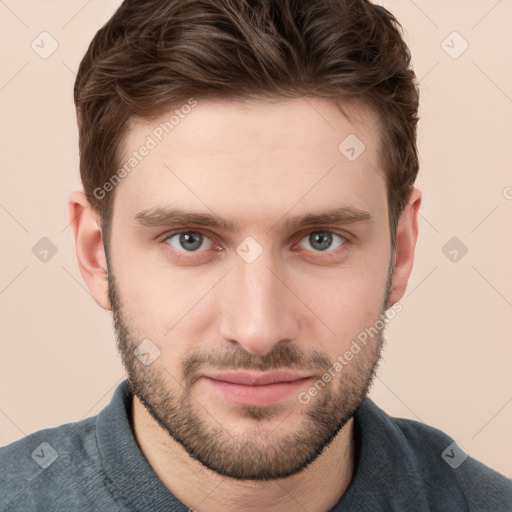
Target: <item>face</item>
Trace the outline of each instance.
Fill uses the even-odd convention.
[[[161,427],[195,459],[216,473],[239,479],[266,480],[294,475],[315,460],[350,418],[366,396],[380,357],[383,334],[382,327],[347,361],[347,353],[364,330],[377,325],[389,302],[391,249],[386,189],[378,151],[379,139],[372,111],[352,105],[350,122],[333,103],[320,99],[298,99],[280,102],[200,102],[158,141],[154,130],[171,116],[150,122],[132,122],[124,148],[125,161],[151,138],[157,142],[116,187],[108,264],[109,295],[120,352],[135,395]],[[352,133],[364,143],[364,152],[347,153],[342,142]],[[273,383],[249,385],[250,378],[272,375]],[[305,223],[306,215],[316,215],[337,210],[339,217],[318,217]],[[178,213],[199,213],[204,217],[179,218]],[[204,216],[213,218],[205,225]]]

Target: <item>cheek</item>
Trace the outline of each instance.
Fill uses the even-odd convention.
[[[217,313],[216,304],[208,293],[220,278],[214,271],[208,274],[199,272],[195,276],[190,272],[179,271],[154,261],[137,262],[137,254],[132,254],[131,260],[126,259],[117,271],[116,278],[123,305],[123,311],[133,335],[139,338],[149,338],[158,346],[161,352],[158,363],[168,368],[174,367],[185,358],[193,343],[209,338],[203,335]]]
[[[317,271],[301,277],[300,282],[294,290],[304,290],[301,298],[335,334],[335,337],[326,329],[324,338],[327,343],[323,348],[330,353],[337,350],[339,352],[363,331],[374,324],[378,320],[382,310],[386,287],[388,268],[385,257],[383,256],[378,260],[371,261],[361,258],[354,264],[341,266],[337,269],[322,269],[322,275]]]
[[[182,294],[176,291],[176,287],[172,285],[172,281],[162,277],[163,271],[147,260],[138,257],[137,252],[133,250],[125,253],[122,257],[118,255],[113,266],[115,270],[116,287],[121,301],[123,314],[132,329],[136,329],[143,337],[161,337],[159,330],[163,323],[167,324],[179,311],[180,298],[183,298]]]

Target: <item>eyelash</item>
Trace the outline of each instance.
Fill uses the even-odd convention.
[[[203,231],[190,229],[186,230],[181,229],[169,232],[160,237],[160,242],[164,243],[172,254],[178,258],[193,262],[202,257],[201,254],[207,251],[185,253],[176,250],[165,242],[176,235],[190,233],[198,233],[209,239],[213,242],[209,236],[205,233]],[[323,258],[338,257],[347,250],[347,245],[350,245],[351,239],[344,233],[333,230],[318,228],[305,232],[298,241],[300,242],[306,237],[314,233],[328,233],[340,237],[343,241],[342,245],[336,249],[332,251],[327,250],[326,252],[318,251],[311,251],[323,256]]]

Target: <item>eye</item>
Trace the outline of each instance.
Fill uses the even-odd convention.
[[[314,252],[326,252],[333,253],[338,252],[335,250],[345,245],[346,241],[344,237],[332,231],[326,230],[317,230],[309,233],[301,240],[306,240],[309,245],[313,248]],[[333,239],[337,239],[340,240],[339,245],[330,251],[326,251],[333,245]]]
[[[171,233],[164,239],[172,248],[179,252],[199,252],[198,249],[202,247],[205,240],[210,240],[207,236],[200,232],[192,231],[180,231],[182,232]]]
[[[208,236],[199,231],[179,231],[168,233],[162,240],[170,246],[178,257],[188,254],[200,254],[212,248],[213,242]],[[306,234],[301,240],[301,248],[318,253],[324,252],[330,255],[335,255],[343,251],[346,245],[347,239],[334,231],[317,229]],[[334,239],[339,243],[332,249]],[[304,239],[310,248],[304,246]]]

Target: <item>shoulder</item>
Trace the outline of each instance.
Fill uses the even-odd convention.
[[[499,473],[471,456],[447,434],[436,428],[414,420],[391,417],[370,401],[368,405],[370,414],[377,415],[389,439],[394,445],[391,449],[399,451],[409,467],[409,472],[421,480],[425,494],[446,495],[447,500],[466,502],[466,510],[512,510],[512,480]]]
[[[37,431],[6,446],[0,448],[0,487],[2,491],[0,501],[0,510],[6,510],[15,505],[26,510],[32,510],[36,502],[39,506],[41,498],[56,503],[61,499],[67,503],[75,495],[83,492],[81,483],[97,474],[100,470],[96,434],[96,416],[79,421]]]
[[[496,510],[512,510],[512,481],[468,454],[462,447],[449,436],[440,430],[413,420],[395,419],[396,424],[406,439],[411,449],[417,457],[417,463],[432,484],[441,486],[444,482],[449,483],[451,487],[459,489],[466,499],[468,506],[471,510],[486,510],[492,503]]]

